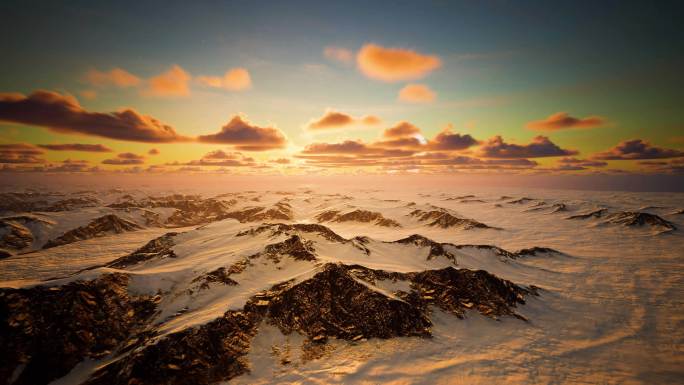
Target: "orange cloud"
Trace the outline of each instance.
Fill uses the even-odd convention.
[[[603,118],[596,116],[591,116],[584,118],[576,118],[571,116],[565,112],[560,112],[553,114],[542,120],[529,122],[526,127],[533,130],[552,131],[573,128],[593,128],[602,126],[606,123]]]
[[[360,71],[365,75],[371,78],[388,82],[392,82],[422,78],[432,71],[440,67],[442,63],[440,57],[431,55],[425,55],[412,50],[399,48],[387,48],[374,44],[370,43],[363,46],[357,55],[357,64]]]
[[[107,72],[104,72],[93,69],[87,72],[84,79],[90,84],[97,87],[112,86],[123,88],[131,87],[139,85],[141,82],[140,78],[120,68],[115,68]]]
[[[78,93],[83,97],[83,98],[91,100],[96,98],[97,97],[97,93],[95,90],[91,90],[87,89],[89,90],[83,90]]]
[[[118,154],[116,158],[110,159],[106,159],[102,161],[102,164],[115,165],[130,165],[143,164],[145,157],[143,156],[128,152],[126,153],[122,153]]]
[[[383,135],[384,137],[391,138],[409,137],[421,133],[420,129],[414,125],[406,121],[398,122],[395,126],[384,130]]]
[[[77,133],[121,140],[144,142],[171,142],[186,141],[191,139],[180,135],[171,127],[150,116],[142,115],[131,109],[125,109],[117,112],[103,113],[86,111],[72,95],[63,95],[52,91],[38,90],[27,96],[20,94],[0,94],[0,121],[10,122],[45,127],[53,131],[64,133]]]
[[[251,77],[248,71],[244,68],[233,68],[226,72],[223,77],[199,76],[197,79],[200,83],[206,86],[216,88],[222,88],[233,91],[239,91],[251,88]]]
[[[323,52],[325,57],[331,60],[337,61],[345,63],[350,63],[353,59],[353,52],[350,50],[345,48],[332,46],[325,47]]]
[[[403,102],[410,103],[428,103],[433,102],[436,98],[436,93],[427,86],[422,84],[408,84],[400,90],[398,96],[398,100]]]
[[[285,136],[280,130],[270,127],[260,127],[252,124],[240,116],[236,115],[225,125],[224,125],[219,133],[208,135],[202,135],[197,138],[198,142],[211,143],[217,143],[234,145],[236,149],[247,151],[263,151],[285,147],[287,140]]]
[[[168,97],[178,97],[187,96],[190,94],[189,83],[191,76],[184,69],[177,65],[173,65],[169,70],[148,80],[148,88],[142,93],[147,96]]]
[[[355,118],[350,115],[332,110],[327,110],[322,117],[316,120],[312,120],[307,126],[310,130],[334,129],[354,124],[373,125],[378,124],[382,121],[377,117],[371,115]]]

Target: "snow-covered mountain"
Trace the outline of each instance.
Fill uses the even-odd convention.
[[[10,384],[104,384],[325,383],[538,383],[561,377],[566,383],[648,381],[680,377],[684,286],[681,195],[628,196],[620,194],[538,191],[539,195],[516,192],[354,192],[324,194],[302,189],[291,191],[246,191],[213,195],[114,190],[71,193],[5,193],[0,224],[0,340],[0,382]]]

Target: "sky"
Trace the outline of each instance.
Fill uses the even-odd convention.
[[[447,175],[641,175],[684,175],[684,75],[684,29],[680,26],[684,11],[681,2],[577,1],[347,1],[341,2],[275,1],[115,1],[9,1],[0,2],[0,172],[4,175],[22,173],[91,175],[95,174],[210,173],[267,175],[406,174]]]

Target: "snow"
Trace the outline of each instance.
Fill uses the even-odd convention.
[[[458,268],[482,269],[519,284],[540,286],[541,296],[532,297],[515,311],[531,320],[527,323],[508,316],[496,321],[470,311],[464,321],[434,309],[433,339],[403,338],[349,342],[332,340],[321,359],[303,360],[300,353],[304,338],[295,334],[284,336],[273,326],[262,324],[248,357],[253,372],[234,379],[230,383],[394,384],[563,383],[677,383],[684,375],[684,216],[671,214],[684,206],[683,194],[492,189],[464,190],[447,191],[393,191],[371,192],[347,191],[334,195],[296,193],[292,196],[261,192],[243,194],[236,207],[269,206],[288,196],[296,217],[291,223],[316,223],[315,216],[324,211],[361,209],[378,212],[401,223],[401,228],[387,228],[367,223],[322,223],[346,239],[367,235],[369,255],[349,242],[339,244],[314,233],[300,233],[301,237],[312,242],[319,262],[299,261],[285,257],[277,265],[263,257],[251,259],[252,267],[230,277],[239,283],[235,287],[212,282],[209,289],[199,290],[194,278],[220,267],[227,267],[263,250],[264,246],[287,239],[285,235],[273,236],[268,232],[237,237],[237,232],[260,225],[230,219],[195,228],[173,229],[154,228],[84,241],[0,260],[0,287],[32,286],[47,278],[66,275],[123,256],[169,230],[183,232],[175,238],[177,257],[150,261],[125,269],[131,274],[131,293],[165,293],[157,319],[161,336],[214,320],[228,310],[241,308],[247,298],[281,281],[308,279],[326,262],[338,262],[391,271],[406,272],[453,266],[447,258],[426,259],[430,248],[389,242],[417,233],[438,242],[460,245],[494,245],[510,251],[537,246],[558,249],[562,254],[541,254],[509,260],[484,249],[445,247],[456,256]],[[610,211],[635,211],[648,206],[648,210],[674,223],[679,230],[661,235],[649,228],[597,225],[600,220],[566,220],[568,216],[606,206]],[[448,209],[452,214],[500,228],[463,230],[430,227],[407,215],[410,211],[432,205]],[[41,213],[56,224],[40,236],[41,240],[83,224],[111,209],[97,207],[62,213]],[[379,281],[373,288],[388,295],[397,290],[409,290],[405,282]],[[568,212],[550,213],[550,209],[528,211],[539,202],[567,204]],[[112,269],[86,271],[50,284],[94,277]],[[445,199],[470,194],[486,203]],[[523,196],[536,199],[519,205],[506,203]],[[78,368],[98,366],[94,363],[84,362]],[[220,199],[238,199],[238,193]],[[503,194],[514,198],[501,201]]]

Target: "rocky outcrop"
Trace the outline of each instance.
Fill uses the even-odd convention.
[[[95,219],[88,224],[69,231],[58,237],[47,242],[42,248],[45,249],[70,243],[107,235],[139,230],[140,226],[130,221],[122,219],[115,215],[109,214]]]
[[[429,254],[428,252],[427,261],[437,257],[442,257],[446,258],[450,260],[457,265],[456,256],[446,250],[444,246],[448,244],[439,243],[417,234],[415,234],[408,237],[392,242],[393,243],[405,244],[409,244],[420,247],[429,247],[430,249]]]
[[[374,224],[374,225],[386,227],[402,227],[399,223],[392,219],[386,218],[380,213],[366,210],[357,209],[346,213],[342,213],[336,210],[331,210],[323,212],[316,216],[316,218],[319,223],[324,222],[357,222]]]
[[[242,223],[249,222],[276,220],[292,220],[294,216],[291,205],[281,200],[272,207],[268,209],[264,207],[250,207],[237,211],[230,212],[223,215],[221,219],[229,218],[236,219]]]
[[[419,221],[426,222],[428,226],[444,228],[451,228],[456,227],[464,230],[468,230],[478,228],[492,228],[492,227],[471,219],[457,217],[444,210],[434,210],[426,211],[418,209],[413,211],[408,215],[418,218]]]
[[[0,220],[0,247],[7,249],[18,251],[30,247],[34,240],[32,232],[26,227],[16,221],[4,219]]]
[[[586,213],[574,215],[566,218],[570,220],[577,219],[602,218],[607,213],[607,209],[603,208],[599,209]]]
[[[0,289],[0,376],[0,383],[41,385],[66,375],[76,364],[86,358],[98,359],[107,355],[144,325],[154,311],[157,299],[149,297],[131,297],[127,290],[128,277],[122,274],[110,274],[91,281],[79,281],[56,287],[46,287],[40,286],[29,289]]]
[[[119,269],[128,267],[143,262],[154,259],[171,258],[175,258],[177,257],[172,248],[174,244],[173,240],[179,233],[171,232],[150,241],[142,247],[130,254],[119,258],[107,264],[106,267],[119,268]]]
[[[665,231],[671,231],[676,230],[676,226],[672,223],[662,218],[657,215],[643,212],[620,212],[611,214],[606,217],[608,223],[617,224],[627,226],[646,226],[646,225]]]

